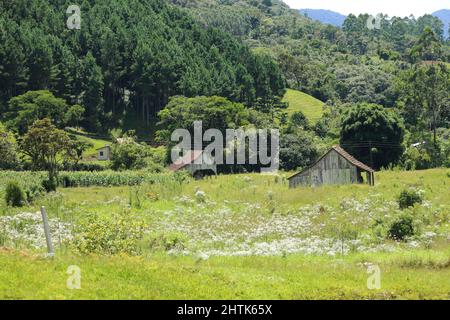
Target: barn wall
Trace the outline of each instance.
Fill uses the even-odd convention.
[[[210,170],[217,174],[217,166],[214,164],[211,165],[207,164],[190,164],[185,167],[191,174],[193,174],[197,171]]]
[[[192,174],[193,174],[197,171],[210,170],[217,174],[217,166],[212,158],[203,153],[202,156],[202,162],[198,164],[194,163],[188,164],[185,168]]]
[[[289,184],[291,188],[301,185],[314,186],[319,186],[325,184],[344,184],[357,183],[357,168],[349,162],[334,150],[332,150],[310,168],[298,175],[290,179]]]

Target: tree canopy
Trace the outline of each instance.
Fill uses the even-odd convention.
[[[65,99],[68,105],[80,105],[86,109],[80,123],[90,131],[99,131],[116,126],[128,113],[134,113],[148,123],[167,102],[171,96],[180,95],[191,97],[199,95],[217,95],[225,97],[233,101],[251,105],[258,99],[265,100],[283,96],[285,86],[284,79],[274,59],[263,53],[254,53],[245,45],[224,31],[210,27],[205,28],[191,18],[189,14],[169,4],[164,0],[107,0],[83,1],[80,5],[82,23],[80,30],[69,30],[66,26],[66,10],[71,1],[44,2],[36,0],[19,0],[10,3],[0,2],[0,105],[4,106],[0,116],[17,112],[16,105],[6,104],[10,99],[31,90],[50,90],[59,98]],[[61,120],[47,114],[58,126]]]
[[[386,166],[399,160],[403,152],[404,127],[401,119],[395,112],[378,105],[362,103],[348,109],[342,120],[342,127],[340,139],[340,144],[359,160],[370,165],[374,168],[378,169]]]

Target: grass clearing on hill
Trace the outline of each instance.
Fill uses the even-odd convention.
[[[287,89],[286,93],[283,99],[283,102],[288,102],[289,106],[287,110],[289,116],[290,115],[295,112],[300,111],[307,117],[311,124],[315,124],[323,115],[323,109],[324,103],[321,101],[305,93],[295,90],[291,89]]]
[[[107,139],[104,137],[99,137],[95,135],[73,128],[71,128],[67,130],[69,134],[75,135],[75,136],[81,140],[89,142],[93,145],[83,153],[83,159],[86,160],[96,160],[97,158],[97,150],[100,148],[104,147],[106,145],[112,145],[112,141],[111,139]]]

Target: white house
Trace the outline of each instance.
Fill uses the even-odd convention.
[[[110,160],[111,154],[111,149],[109,145],[105,145],[104,147],[97,149],[98,154],[97,155],[97,159],[101,161],[105,161]]]

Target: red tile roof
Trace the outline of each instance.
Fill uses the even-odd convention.
[[[178,159],[167,168],[172,171],[176,171],[181,169],[185,167],[187,165],[192,163],[202,155],[203,151],[201,150],[191,150],[184,156]]]

